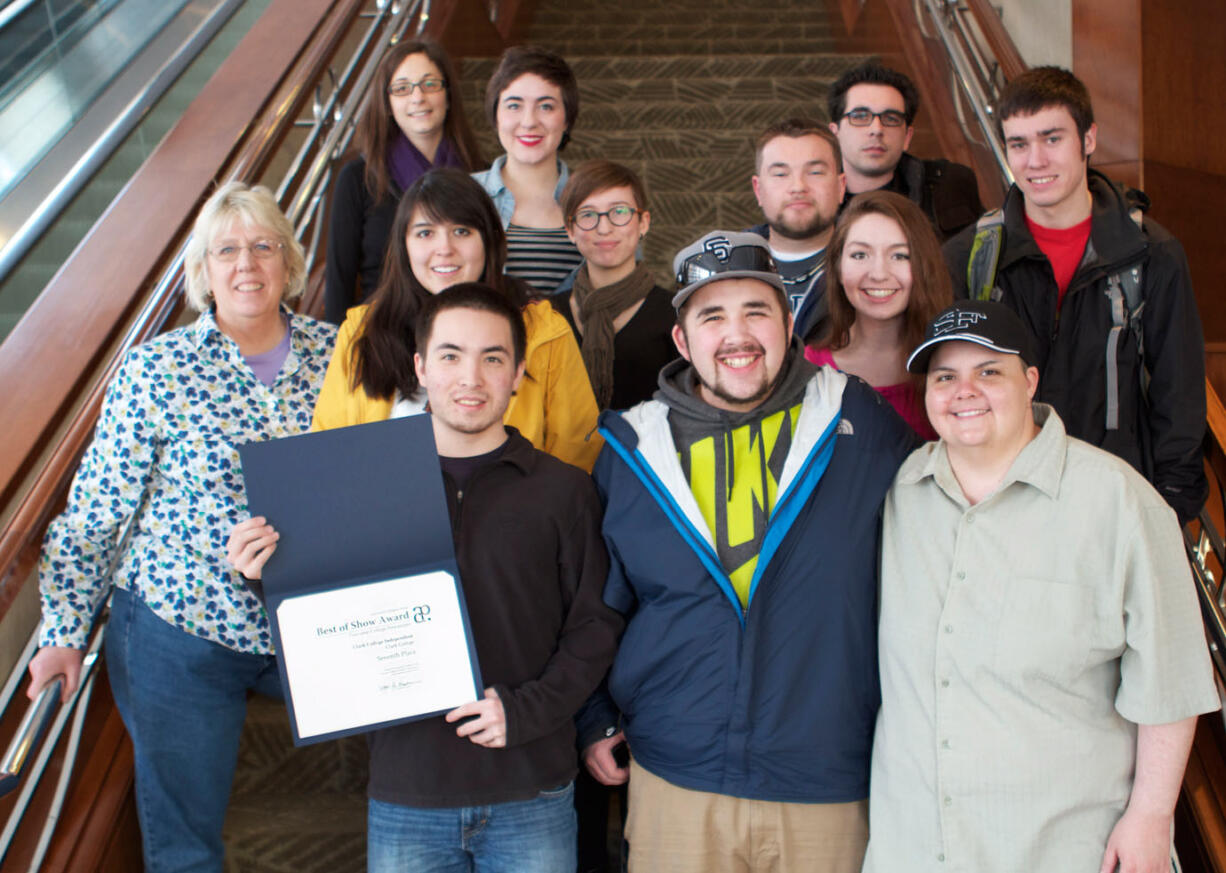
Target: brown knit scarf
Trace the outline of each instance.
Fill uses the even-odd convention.
[[[613,387],[614,331],[613,323],[618,315],[645,298],[654,286],[654,276],[641,262],[630,275],[615,283],[596,289],[592,288],[586,262],[577,273],[572,292],[572,297],[577,307],[583,336],[582,355],[599,408],[606,409],[611,399]]]

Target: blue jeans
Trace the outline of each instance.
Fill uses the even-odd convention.
[[[473,807],[431,808],[410,807],[371,799],[368,806],[368,873],[574,873],[576,866],[576,828],[572,783],[556,790],[544,791],[531,800]]]
[[[113,695],[134,747],[137,812],[141,827],[146,873],[221,873],[223,865],[222,831],[250,689],[281,699],[280,681],[274,656],[241,653],[182,631],[157,616],[135,595],[116,588],[106,638],[105,654]]]

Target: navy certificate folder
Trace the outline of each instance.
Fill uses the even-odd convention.
[[[453,576],[475,684],[471,699],[481,699],[482,686],[453,548],[451,528],[430,416],[425,414],[244,445],[239,448],[250,513],[266,517],[280,535],[277,548],[263,569],[263,589],[277,652],[283,651],[277,608],[288,598],[441,570]],[[424,713],[307,737],[300,736],[284,657],[278,659],[297,746],[438,714]]]

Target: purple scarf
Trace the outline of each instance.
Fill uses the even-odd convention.
[[[388,146],[388,165],[393,179],[401,192],[405,191],[422,175],[433,167],[462,167],[461,159],[446,136],[440,141],[433,164],[413,145],[402,132]]]

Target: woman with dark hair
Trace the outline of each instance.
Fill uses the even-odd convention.
[[[536,447],[589,472],[602,443],[595,430],[598,411],[578,348],[565,320],[545,301],[530,302],[526,285],[505,275],[506,239],[492,201],[472,178],[456,169],[431,169],[409,188],[398,206],[390,237],[399,242],[390,248],[382,278],[370,304],[351,309],[341,329],[314,415],[313,429],[328,429],[424,412],[426,402],[414,369],[414,327],[417,314],[427,297],[461,282],[485,282],[522,307],[527,331],[526,373],[503,418]]]
[[[903,196],[891,192],[875,191],[858,195],[842,213],[828,249],[827,262],[830,272],[828,287],[829,322],[826,336],[819,344],[806,349],[806,358],[815,364],[832,366],[863,379],[884,396],[922,438],[934,441],[937,437],[925,415],[922,393],[923,380],[907,373],[905,363],[908,353],[922,341],[927,322],[952,302],[952,285],[932,226],[918,206]]]
[[[494,201],[508,240],[507,273],[528,282],[539,294],[552,294],[581,261],[581,256],[567,235],[559,199],[568,179],[568,166],[557,156],[568,141],[579,110],[579,91],[573,72],[563,58],[542,48],[517,46],[505,51],[486,88],[485,101],[486,114],[506,153],[495,160],[489,170],[473,174]]]
[[[575,332],[599,407],[623,410],[651,397],[657,387],[659,370],[678,355],[670,334],[676,320],[669,292],[657,285],[650,270],[636,259],[637,251],[651,224],[644,182],[629,168],[602,158],[585,162],[572,174],[561,196],[567,232],[584,258],[571,289],[550,299]]]
[[[485,164],[465,118],[458,80],[449,57],[437,43],[427,39],[400,41],[387,51],[371,84],[356,134],[359,157],[345,165],[338,176],[331,208],[326,268],[325,313],[327,320],[340,324],[349,306],[366,301],[377,285],[398,200],[406,189],[430,167],[457,167],[469,172]]]

